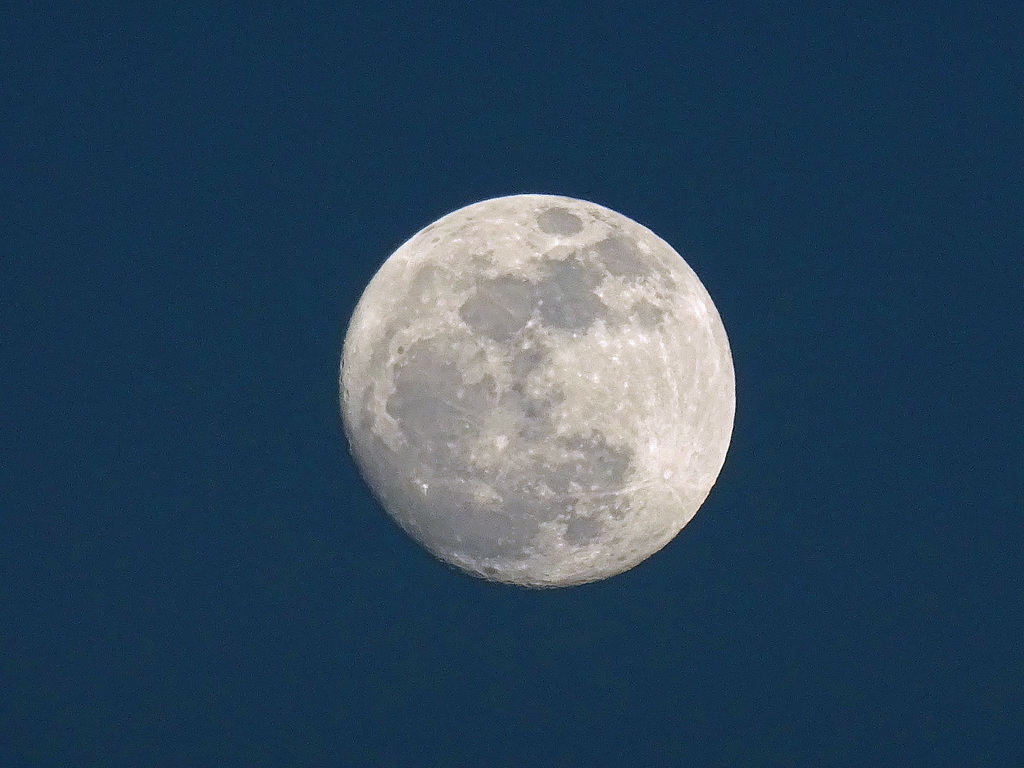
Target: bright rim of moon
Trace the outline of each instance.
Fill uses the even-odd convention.
[[[734,370],[726,333],[712,300],[694,272],[668,243],[627,217],[588,201],[545,195],[516,195],[479,202],[451,213],[417,233],[385,262],[363,293],[346,332],[340,379],[342,416],[353,455],[370,488],[397,523],[434,555],[472,574],[493,580],[537,587],[569,586],[602,579],[629,569],[665,546],[696,515],[724,464],[736,410]]]

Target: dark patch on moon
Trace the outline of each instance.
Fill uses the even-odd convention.
[[[655,306],[645,299],[640,299],[633,304],[630,311],[630,319],[635,321],[644,328],[651,329],[656,328],[661,322],[665,314],[664,310]]]
[[[419,268],[411,280],[404,309],[414,317],[420,317],[434,309],[436,297],[446,284],[445,273],[435,265],[427,264]]]
[[[613,235],[595,244],[594,249],[599,259],[610,273],[616,276],[636,279],[647,276],[651,273],[650,265],[638,254],[635,243],[625,237],[617,235]]]
[[[536,306],[537,300],[534,287],[527,280],[511,277],[479,281],[474,292],[462,305],[459,312],[460,316],[471,328],[496,341],[503,342],[508,340],[522,329],[528,322]]]
[[[564,236],[570,236],[579,233],[584,228],[581,219],[564,208],[550,208],[538,214],[537,221],[539,228],[546,233]]]
[[[548,485],[560,495],[572,495],[613,492],[621,488],[628,473],[633,452],[610,445],[603,434],[596,431],[585,437],[560,438],[556,444],[566,452],[567,460],[546,468]]]
[[[607,316],[607,308],[595,292],[602,280],[601,275],[586,266],[573,256],[560,261],[551,262],[543,279],[536,287],[536,293],[542,318],[545,323],[559,328],[584,330],[599,318]]]
[[[396,465],[421,467],[421,474],[414,478],[377,478],[403,526],[431,545],[478,560],[493,558],[521,558],[542,523],[569,514],[566,542],[579,547],[602,531],[600,522],[574,514],[575,509],[584,499],[613,497],[628,479],[633,451],[611,445],[598,430],[584,436],[554,438],[550,412],[555,401],[527,395],[526,379],[532,370],[543,363],[548,353],[538,346],[510,352],[507,363],[513,384],[501,395],[491,375],[467,384],[454,350],[473,341],[469,338],[437,337],[412,343],[394,369],[394,389],[385,407],[406,438],[406,447],[399,449]],[[489,413],[501,408],[517,415],[518,430],[506,435],[505,459],[518,465],[514,474],[500,467],[476,466],[470,454],[481,435]],[[415,518],[406,518],[400,510],[415,508]],[[473,326],[495,330],[491,322]],[[490,488],[483,496],[476,495],[480,488]],[[378,448],[394,453],[378,442]]]
[[[602,533],[603,527],[601,523],[591,518],[574,516],[569,519],[564,536],[564,540],[569,544],[573,546],[580,546],[585,544]]]
[[[565,259],[546,264],[543,275],[536,284],[523,279],[509,276],[479,281],[473,293],[460,307],[460,317],[474,330],[498,342],[506,342],[526,326],[536,308],[539,312],[542,323],[562,329],[584,330],[597,320],[608,316],[608,309],[595,292],[603,279],[600,273],[582,263],[575,254]]]
[[[403,431],[415,435],[420,445],[434,444],[439,449],[476,431],[485,414],[492,408],[495,400],[495,381],[487,375],[477,383],[467,384],[457,363],[450,354],[449,346],[442,338],[432,338],[419,341],[411,345],[402,364],[396,367],[394,382],[395,390],[388,399],[385,410],[402,426]],[[436,451],[426,451],[437,460]]]
[[[511,359],[510,368],[512,375],[517,383],[521,383],[530,373],[543,365],[550,354],[544,345],[543,347],[540,342],[536,341],[529,347],[515,350]]]

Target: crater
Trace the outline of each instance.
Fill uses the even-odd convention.
[[[564,236],[569,236],[579,233],[584,228],[581,219],[564,208],[550,208],[538,214],[537,219],[538,226],[546,233]]]

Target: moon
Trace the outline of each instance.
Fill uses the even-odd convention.
[[[365,289],[348,326],[342,354],[340,388],[342,418],[353,457],[370,489],[397,524],[436,557],[477,577],[531,587],[569,586],[600,580],[628,570],[664,547],[696,514],[721,472],[731,437],[735,411],[735,377],[727,335],[713,301],[694,272],[670,245],[639,223],[596,203],[560,196],[525,194],[490,199],[456,210],[418,232],[388,258]]]

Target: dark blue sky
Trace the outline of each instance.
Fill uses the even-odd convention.
[[[423,766],[1024,765],[1022,378],[1024,258],[1024,14],[1019,3],[412,3],[222,11],[203,4],[15,4],[0,35],[0,345],[3,460],[0,475],[0,754],[10,766]],[[540,191],[590,199],[642,222],[681,250],[714,297],[730,336],[737,371],[738,413],[731,451],[717,486],[697,518],[661,553],[621,577],[575,589],[533,592],[479,582],[434,562],[390,523],[359,481],[337,417],[337,370],[346,322],[365,284],[392,249],[438,216],[481,198]]]

